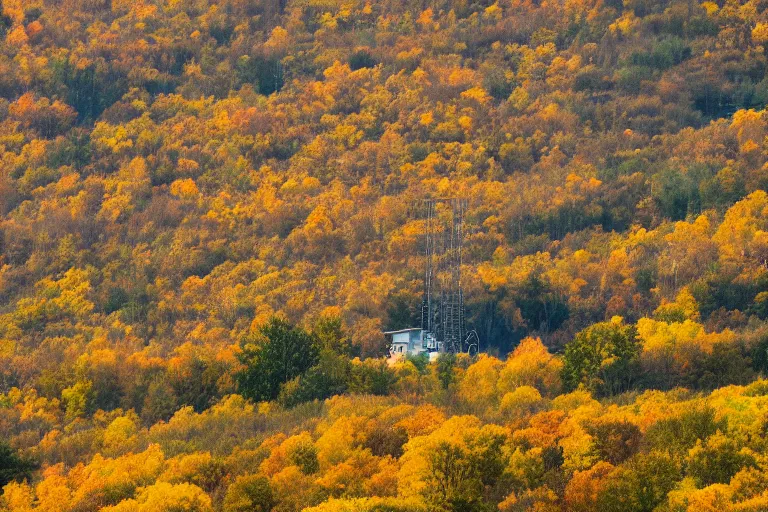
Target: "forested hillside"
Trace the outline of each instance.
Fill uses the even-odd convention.
[[[0,511],[90,511],[358,511],[768,511],[768,381],[768,265],[768,1],[622,0],[0,0],[0,484],[6,484]],[[419,325],[424,264],[420,200],[450,195],[468,198],[462,273],[468,323],[491,356],[409,360],[390,367],[380,358],[388,351],[382,331]]]

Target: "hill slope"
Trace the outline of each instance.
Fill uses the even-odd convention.
[[[0,22],[0,431],[12,446],[7,459],[31,485],[12,484],[5,505],[16,512],[54,495],[71,490],[70,510],[157,508],[155,493],[218,509],[239,475],[253,476],[241,486],[272,497],[284,511],[332,498],[379,497],[383,507],[488,507],[568,506],[575,510],[648,510],[662,502],[672,510],[702,510],[697,499],[747,502],[762,493],[763,420],[725,401],[760,407],[763,383],[749,383],[768,370],[768,155],[767,72],[768,17],[766,1],[433,1],[66,0],[59,2],[1,0]],[[543,375],[504,381],[500,359],[412,361],[388,370],[374,358],[387,351],[382,330],[418,324],[423,268],[418,201],[451,195],[469,199],[463,273],[468,322],[490,352],[502,358],[523,342],[551,367]],[[427,463],[420,452],[443,438],[418,423],[417,409],[441,416],[448,426],[488,440],[490,448],[451,438],[472,463],[455,471],[478,472],[476,463],[505,468],[498,478],[438,496],[434,480],[414,490],[408,467]],[[284,330],[312,345],[304,365],[279,374],[257,354]],[[589,502],[618,492],[612,485],[663,470],[669,477],[653,497],[638,496],[636,505]],[[218,444],[199,430],[176,434],[176,425],[203,424],[223,410],[249,425],[232,444]],[[357,426],[353,405],[339,413],[334,401],[282,408],[346,392],[388,396],[331,399],[371,401],[372,412],[359,413],[379,426]],[[118,457],[136,457],[137,473],[87,489],[90,471],[129,463]],[[327,455],[322,439],[343,416],[352,426],[340,426],[351,452]],[[689,421],[700,429],[677,451],[658,455],[668,436],[676,437]],[[303,481],[312,492],[292,503],[288,483]],[[318,468],[285,462],[306,452],[318,456]],[[504,461],[467,455],[504,446]],[[280,398],[255,410],[240,395],[256,400]],[[332,505],[355,510],[374,502]],[[618,438],[631,448],[604,447]],[[49,469],[33,471],[25,456]],[[568,486],[585,486],[574,499]]]

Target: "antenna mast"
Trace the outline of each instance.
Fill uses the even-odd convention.
[[[425,199],[425,270],[424,293],[422,308],[422,329],[436,341],[436,349],[442,352],[462,352],[465,339],[465,316],[461,276],[463,237],[464,239],[464,217],[467,207],[467,200],[462,198]]]

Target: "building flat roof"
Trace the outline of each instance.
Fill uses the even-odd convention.
[[[414,327],[416,328],[408,328],[399,330],[391,331],[386,331],[382,334],[389,335],[415,331],[419,331],[423,330],[423,329],[419,327],[418,328]]]

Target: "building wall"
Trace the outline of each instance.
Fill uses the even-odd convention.
[[[404,344],[409,345],[410,343],[410,333],[408,332],[404,332],[402,333],[398,333],[393,335],[393,345],[396,344]]]

